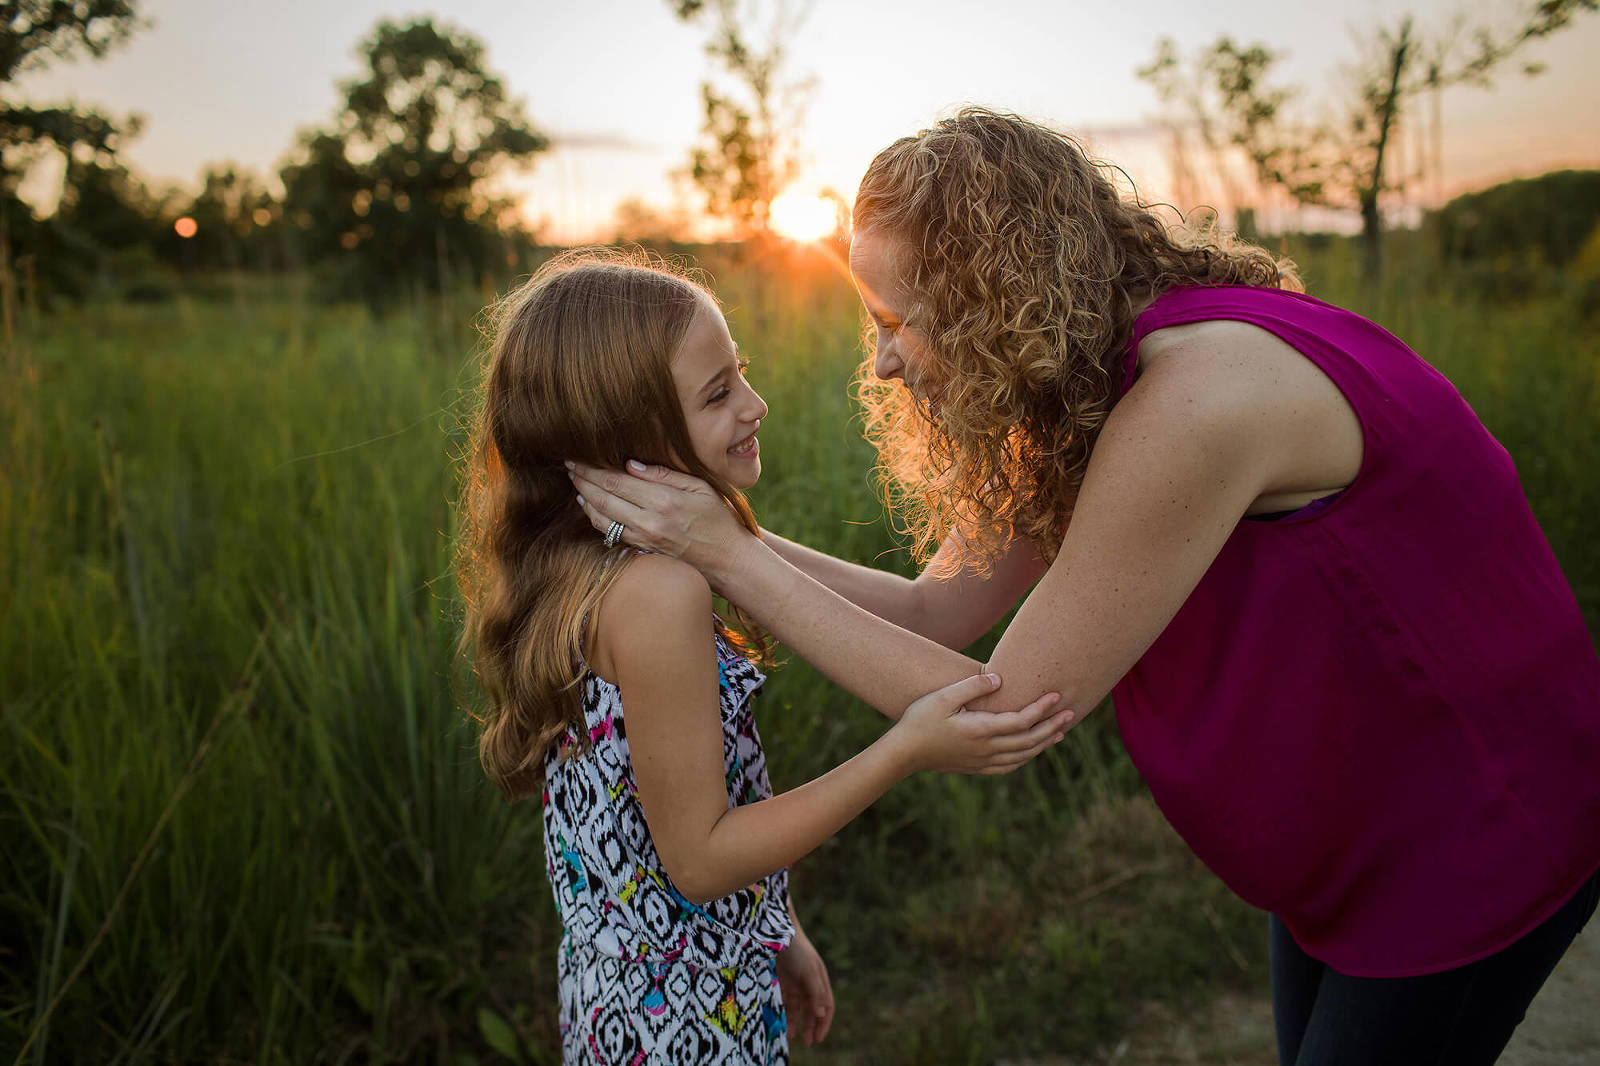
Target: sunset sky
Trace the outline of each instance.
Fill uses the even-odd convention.
[[[464,28],[486,42],[490,63],[555,144],[517,184],[528,218],[543,223],[546,238],[568,242],[607,236],[617,202],[636,196],[665,211],[695,212],[699,201],[669,174],[683,165],[700,123],[698,85],[711,68],[703,52],[707,27],[678,23],[665,0],[463,0],[418,8],[371,0],[288,0],[264,6],[197,0],[154,0],[142,5],[151,24],[103,61],[63,63],[19,80],[20,95],[35,104],[69,99],[110,112],[143,114],[146,128],[124,155],[145,180],[193,185],[206,164],[233,162],[267,174],[283,162],[299,127],[327,122],[337,103],[336,83],[359,72],[354,47],[378,19],[431,15]],[[1171,196],[1154,93],[1134,76],[1164,34],[1191,50],[1227,33],[1284,52],[1278,79],[1305,87],[1305,103],[1333,102],[1343,68],[1358,58],[1363,29],[1411,9],[1424,29],[1437,30],[1461,13],[1476,23],[1508,25],[1517,7],[1508,0],[1384,2],[1312,5],[1281,0],[1155,0],[1137,3],[816,0],[790,44],[790,73],[816,79],[800,137],[805,165],[799,189],[835,188],[848,198],[868,160],[883,146],[967,102],[1015,110],[1079,135],[1093,151],[1123,164],[1148,199]],[[1559,166],[1599,166],[1600,17],[1591,16],[1525,54],[1550,68],[1536,79],[1507,72],[1492,91],[1451,89],[1442,100],[1445,194]]]

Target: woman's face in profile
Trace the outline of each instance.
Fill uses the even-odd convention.
[[[887,380],[899,378],[920,404],[936,410],[942,382],[921,328],[906,322],[913,300],[896,266],[906,258],[892,237],[872,228],[855,232],[852,238],[849,259],[852,279],[875,328],[874,371],[879,378]]]

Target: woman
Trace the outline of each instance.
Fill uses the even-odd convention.
[[[870,165],[857,198],[850,270],[877,332],[867,416],[897,502],[909,511],[920,553],[939,545],[924,574],[909,582],[740,528],[705,487],[668,471],[576,469],[574,483],[596,529],[623,522],[627,541],[686,559],[781,640],[886,715],[980,666],[957,652],[1026,596],[986,667],[1006,677],[1006,695],[973,706],[1005,709],[1046,690],[1085,711],[1111,692],[1126,745],[1160,807],[1199,856],[1246,900],[1269,911],[1275,1016],[1283,1063],[1492,1063],[1600,894],[1600,667],[1573,596],[1527,506],[1510,460],[1448,383],[1394,337],[1362,318],[1302,295],[1292,268],[1253,248],[1176,236],[1139,205],[1126,203],[1073,142],[1017,117],[970,109],[886,150]]]

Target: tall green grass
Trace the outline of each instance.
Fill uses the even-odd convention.
[[[5,351],[0,501],[0,792],[0,1063],[556,1062],[553,989],[554,916],[544,878],[537,803],[507,808],[483,781],[472,746],[470,681],[457,659],[458,613],[449,569],[457,454],[478,368],[473,299],[426,305],[374,319],[361,309],[315,307],[291,295],[217,303],[93,307],[15,322]],[[1113,1037],[1141,999],[1190,1000],[1217,986],[1259,987],[1265,972],[1258,918],[1199,868],[1145,798],[1103,712],[1030,767],[1003,780],[923,776],[906,783],[795,870],[797,907],[832,968],[841,1007],[834,1037],[800,1060],[873,1063],[980,1062],[1052,1049],[1086,1051]],[[1593,623],[1600,598],[1600,569],[1586,532],[1600,519],[1600,346],[1571,309],[1555,302],[1508,311],[1460,304],[1402,283],[1365,302],[1335,257],[1306,263],[1314,291],[1371,312],[1453,377],[1517,460],[1531,499]],[[752,498],[765,525],[849,558],[909,570],[876,501],[846,385],[859,353],[857,311],[847,285],[819,259],[767,272],[726,269],[718,280],[757,386],[773,408],[763,434],[767,473]],[[883,727],[873,714],[794,661],[773,672],[759,711],[777,785],[794,785],[846,757]]]

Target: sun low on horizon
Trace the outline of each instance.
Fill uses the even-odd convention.
[[[846,216],[843,201],[822,196],[790,191],[776,197],[770,206],[769,221],[773,230],[781,236],[797,242],[809,242],[827,237],[837,232]]]

